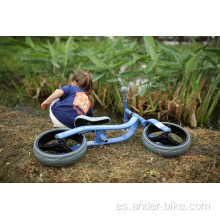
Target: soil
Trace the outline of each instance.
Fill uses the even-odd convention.
[[[78,162],[70,166],[58,168],[46,166],[42,164],[34,157],[33,150],[33,144],[38,135],[48,130],[53,129],[52,123],[48,120],[41,118],[34,117],[23,112],[15,112],[0,104],[0,182],[7,183],[45,183],[71,183],[75,182],[80,183],[88,183],[92,182],[105,183],[117,182],[130,183],[160,183],[164,182],[181,183],[215,183],[220,182],[220,131],[199,128],[193,129],[186,127],[184,128],[190,133],[191,139],[191,145],[186,154],[176,158],[164,158],[148,151],[142,144],[142,127],[138,127],[136,133],[129,139],[123,142],[117,144],[88,147],[85,156]],[[106,137],[120,135],[118,131],[109,131]],[[91,140],[93,134],[85,134],[87,140]]]

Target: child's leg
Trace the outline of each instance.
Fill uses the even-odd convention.
[[[49,111],[50,111],[50,117],[53,123],[54,123],[54,127],[65,128],[67,128],[67,126],[66,126],[57,120],[57,119],[53,114],[51,108],[52,106],[55,102],[60,100],[60,98],[55,99],[52,103],[51,103]]]

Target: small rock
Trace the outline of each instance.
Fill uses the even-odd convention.
[[[145,179],[147,176],[147,174],[144,174],[142,178]]]

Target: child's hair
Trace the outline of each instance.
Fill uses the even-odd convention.
[[[87,96],[88,96],[91,103],[93,106],[94,101],[92,93],[93,87],[92,80],[92,76],[91,74],[84,71],[78,71],[78,72],[74,74],[72,81],[75,81],[80,88],[84,90]]]

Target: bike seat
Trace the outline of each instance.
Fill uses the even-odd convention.
[[[77,116],[74,123],[75,127],[77,127],[89,125],[101,125],[110,123],[111,119],[110,118],[106,116],[100,117],[91,117],[83,115],[79,115],[81,116]]]

